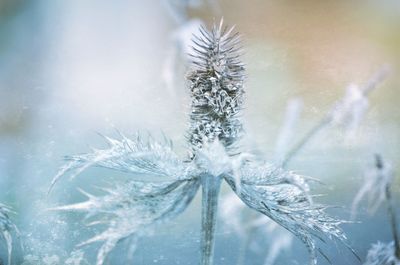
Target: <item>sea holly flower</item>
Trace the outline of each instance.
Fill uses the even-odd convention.
[[[18,230],[16,226],[12,222],[9,217],[10,213],[13,213],[10,207],[0,203],[0,242],[3,243],[4,241],[7,251],[7,263],[5,264],[11,265],[11,258],[13,242],[13,233],[18,233]],[[1,257],[0,260],[1,262]]]
[[[88,200],[79,203],[55,207],[54,210],[86,212],[86,220],[90,226],[106,227],[103,230],[79,245],[81,246],[97,242],[103,242],[97,254],[97,265],[104,264],[107,256],[121,241],[129,241],[133,253],[137,240],[159,225],[176,217],[188,207],[198,190],[202,189],[201,265],[213,264],[213,258],[219,194],[221,184],[224,180],[239,198],[250,208],[265,215],[294,234],[305,243],[311,255],[310,264],[316,264],[318,247],[316,241],[325,237],[338,240],[345,243],[346,237],[340,226],[344,221],[336,219],[325,213],[326,206],[312,203],[308,188],[309,179],[291,172],[265,163],[263,158],[246,152],[239,142],[244,132],[240,115],[244,99],[245,68],[240,59],[240,37],[238,33],[233,33],[233,28],[223,27],[222,20],[219,26],[214,25],[210,32],[201,26],[199,35],[193,36],[192,71],[187,75],[191,99],[191,109],[187,136],[189,147],[187,157],[181,158],[175,154],[170,140],[166,139],[158,141],[149,136],[145,137],[139,134],[132,139],[121,135],[119,139],[106,138],[109,147],[101,150],[95,149],[91,153],[69,157],[69,162],[62,168],[53,181],[52,186],[63,176],[69,174],[73,178],[86,169],[94,166],[106,168],[131,174],[132,178],[127,181],[121,181],[104,188],[105,195],[94,195],[82,190]]]

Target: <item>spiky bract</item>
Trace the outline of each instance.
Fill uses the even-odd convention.
[[[228,183],[245,204],[251,208],[267,216],[291,232],[305,243],[311,255],[310,264],[317,264],[316,253],[317,249],[325,258],[326,256],[316,246],[316,239],[321,239],[324,237],[331,239],[337,239],[346,245],[346,237],[339,225],[346,222],[345,221],[331,217],[325,211],[328,207],[323,205],[319,205],[312,203],[308,188],[308,179],[302,176],[269,165],[247,162],[240,169],[241,180],[239,186],[234,176],[228,175],[225,178]]]
[[[63,167],[54,179],[53,183],[70,171],[73,177],[90,167],[99,166],[136,175],[141,174],[163,178],[152,182],[135,180],[119,183],[114,186],[103,190],[107,194],[96,196],[81,190],[89,199],[80,203],[52,208],[52,210],[75,211],[86,212],[88,220],[95,220],[88,225],[106,225],[106,230],[90,239],[80,244],[81,246],[96,242],[104,242],[97,254],[97,265],[103,264],[108,253],[121,241],[127,239],[134,241],[141,235],[146,233],[156,224],[169,220],[183,211],[193,198],[199,186],[199,180],[191,177],[194,172],[191,168],[192,164],[181,162],[172,151],[172,143],[168,140],[162,141],[155,141],[151,137],[145,138],[138,134],[134,140],[121,135],[121,140],[106,138],[109,144],[109,149],[95,150],[91,153],[69,157],[70,163]],[[135,248],[135,243],[130,246]]]

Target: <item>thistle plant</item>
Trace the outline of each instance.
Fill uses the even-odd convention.
[[[398,233],[396,216],[392,198],[391,185],[394,178],[394,172],[390,164],[382,159],[381,155],[377,154],[375,156],[375,164],[366,171],[364,184],[356,195],[352,207],[352,215],[355,216],[357,208],[362,200],[366,197],[368,202],[368,209],[370,213],[374,213],[382,203],[386,202],[387,206],[388,216],[392,231],[393,241],[387,244],[379,242],[372,246],[368,253],[365,265],[400,265],[400,242]]]
[[[89,167],[101,167],[131,174],[132,178],[127,181],[120,181],[104,188],[105,195],[95,195],[81,190],[88,200],[75,204],[55,207],[52,210],[84,212],[89,226],[107,227],[78,246],[82,246],[96,242],[103,242],[97,253],[97,265],[104,264],[107,256],[121,242],[129,242],[130,246],[128,253],[130,259],[140,237],[145,235],[159,225],[176,217],[188,207],[198,190],[202,188],[201,233],[201,265],[213,265],[213,258],[219,193],[222,181],[226,182],[237,196],[250,208],[265,215],[298,237],[306,246],[310,254],[310,265],[317,265],[317,252],[323,253],[317,246],[317,241],[326,238],[343,242],[347,247],[345,234],[339,226],[346,222],[332,217],[325,212],[328,206],[312,203],[309,191],[304,188],[311,179],[266,163],[263,158],[245,151],[240,144],[240,140],[244,133],[240,115],[243,107],[244,94],[245,69],[240,59],[240,37],[238,33],[233,33],[234,28],[223,27],[222,20],[219,26],[215,25],[209,31],[202,26],[199,30],[200,34],[193,37],[192,69],[187,78],[191,99],[191,110],[189,118],[189,129],[187,134],[188,156],[181,158],[174,152],[172,142],[166,138],[161,141],[138,134],[131,139],[123,135],[116,139],[106,137],[109,147],[105,149],[95,149],[90,153],[68,157],[68,162],[53,179],[52,186],[63,176],[68,174],[73,178]]]
[[[4,243],[6,247],[7,253],[7,263],[5,264],[11,265],[11,258],[13,242],[13,233],[18,232],[17,228],[12,222],[10,219],[9,214],[13,212],[12,211],[11,208],[5,205],[0,203],[0,243]],[[0,260],[0,264],[2,264],[1,259]]]

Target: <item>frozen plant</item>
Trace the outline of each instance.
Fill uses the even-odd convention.
[[[388,215],[392,230],[393,241],[387,244],[379,242],[373,245],[369,251],[365,265],[400,265],[400,244],[397,226],[396,216],[393,204],[391,189],[391,185],[394,178],[394,173],[390,164],[382,159],[381,155],[377,154],[375,156],[375,164],[367,170],[365,174],[365,180],[363,185],[357,194],[353,202],[352,209],[352,215],[355,216],[356,210],[363,198],[367,197],[368,203],[368,207],[371,213],[374,213],[379,206],[384,202],[387,202]]]
[[[393,241],[387,244],[379,242],[372,245],[371,249],[368,252],[367,256],[366,261],[363,265],[400,265],[400,260],[395,254],[395,245]]]
[[[12,211],[11,208],[5,205],[0,203],[0,242],[5,244],[7,252],[7,264],[10,265],[11,263],[11,258],[13,242],[13,238],[12,234],[14,233],[18,233],[17,227],[14,225],[10,219],[9,214],[13,212]],[[1,261],[1,257],[0,260]]]
[[[213,263],[218,200],[221,183],[225,181],[239,198],[250,208],[265,215],[297,236],[306,246],[310,254],[310,264],[317,265],[317,251],[326,257],[318,247],[316,241],[325,238],[340,241],[346,245],[346,237],[340,226],[345,222],[332,217],[325,213],[327,206],[312,203],[309,191],[303,187],[310,179],[265,163],[263,158],[243,151],[239,141],[244,132],[240,115],[243,106],[245,70],[240,58],[240,38],[238,33],[233,33],[233,28],[223,27],[222,20],[219,26],[214,25],[210,32],[201,26],[199,35],[193,36],[195,54],[192,55],[192,71],[187,76],[191,98],[191,107],[189,127],[187,138],[189,146],[188,156],[182,159],[175,154],[170,140],[157,141],[150,136],[144,137],[139,134],[132,139],[121,135],[119,139],[106,138],[110,147],[104,149],[95,149],[90,153],[68,157],[69,161],[54,178],[52,186],[63,176],[69,174],[73,178],[89,167],[97,166],[132,174],[129,181],[116,181],[110,186],[103,188],[105,195],[96,195],[80,190],[88,199],[79,203],[55,207],[54,210],[77,211],[85,212],[88,225],[101,227],[105,229],[81,244],[82,246],[96,242],[102,242],[97,255],[97,265],[104,264],[107,256],[118,244],[124,241],[130,242],[129,256],[134,250],[138,239],[156,226],[174,218],[185,210],[201,187],[202,191],[201,250],[201,265],[209,265]]]
[[[375,213],[379,206],[384,202],[388,200],[388,196],[390,196],[390,186],[394,178],[394,172],[392,167],[390,163],[383,161],[380,155],[375,155],[375,163],[372,165],[365,171],[363,184],[358,192],[355,197],[352,204],[352,216],[355,217],[357,209],[362,201],[366,198],[368,205],[368,210],[371,214]]]
[[[250,247],[264,250],[264,247],[260,246],[263,242],[258,242],[261,236],[256,236],[262,234],[262,237],[273,239],[269,242],[274,242],[265,254],[265,250],[261,255],[266,255],[264,265],[273,265],[280,252],[290,247],[294,238],[291,233],[277,226],[276,223],[266,216],[258,217],[254,215],[250,215],[246,212],[247,208],[236,196],[229,194],[223,198],[221,216],[224,224],[232,229],[242,238],[242,243],[239,250],[237,265],[242,265],[245,261],[246,252]],[[279,165],[282,161],[287,150],[288,145],[292,136],[296,129],[296,124],[299,118],[302,106],[302,101],[297,98],[289,100],[286,109],[284,123],[280,131],[279,136],[275,148],[275,163]]]

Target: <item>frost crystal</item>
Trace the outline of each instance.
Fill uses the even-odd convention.
[[[243,84],[245,74],[243,65],[239,59],[239,34],[232,34],[233,28],[222,27],[222,20],[220,26],[214,26],[210,32],[201,26],[199,36],[193,36],[193,70],[188,76],[191,99],[191,110],[188,137],[190,148],[190,158],[181,159],[173,152],[170,140],[156,141],[150,137],[144,138],[139,135],[133,139],[121,135],[120,139],[106,138],[110,146],[106,149],[100,150],[95,149],[91,153],[69,157],[69,163],[61,169],[52,182],[52,186],[64,175],[76,176],[86,169],[94,166],[106,168],[131,174],[132,178],[126,181],[114,181],[113,185],[102,189],[104,194],[96,195],[82,191],[87,197],[85,201],[69,205],[54,207],[53,210],[80,211],[86,213],[87,224],[91,226],[100,226],[103,230],[79,245],[81,246],[97,242],[103,242],[97,254],[97,265],[104,264],[108,254],[122,241],[129,241],[131,246],[128,255],[132,253],[140,236],[144,235],[156,225],[170,220],[185,210],[201,186],[202,192],[201,265],[213,265],[213,256],[220,185],[224,179],[241,200],[249,207],[265,215],[301,239],[307,246],[311,254],[311,264],[316,264],[316,239],[331,238],[344,242],[346,238],[339,226],[344,222],[328,216],[325,212],[326,206],[312,204],[308,183],[310,179],[261,162],[262,158],[245,152],[239,152],[236,144],[243,132],[240,117],[244,93]]]
[[[400,265],[400,260],[396,258],[395,253],[395,245],[393,241],[387,244],[379,242],[375,244],[373,244],[371,248],[368,252],[366,261],[363,265]]]
[[[11,221],[8,214],[12,213],[11,209],[7,206],[3,204],[0,203],[0,238],[2,242],[3,240],[5,244],[7,249],[7,264],[10,265],[11,263],[12,246],[13,242],[12,234],[14,230],[14,232],[18,232],[17,228],[16,227]]]

